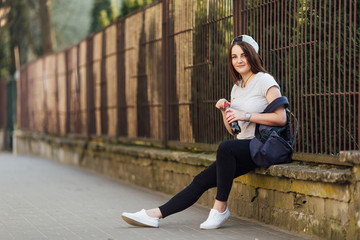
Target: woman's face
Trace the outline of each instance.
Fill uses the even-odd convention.
[[[251,71],[250,66],[248,63],[247,57],[244,52],[242,48],[238,45],[234,45],[231,51],[232,64],[234,68],[239,74],[243,76],[250,72]]]

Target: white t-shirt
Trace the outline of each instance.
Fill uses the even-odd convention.
[[[241,80],[238,85],[234,85],[231,92],[231,107],[237,110],[241,110],[246,112],[255,113],[261,113],[267,107],[268,103],[266,99],[266,94],[270,87],[275,86],[280,88],[278,84],[275,80],[270,74],[262,72],[258,72],[255,76],[248,84],[245,88],[241,88]],[[255,135],[255,131],[256,123],[242,121],[238,121],[241,131],[237,136],[237,139],[252,139]]]

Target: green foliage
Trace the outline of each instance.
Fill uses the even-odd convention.
[[[112,0],[111,3],[111,10],[109,18],[110,22],[112,22],[117,18],[118,14],[117,8],[116,8],[114,0]]]
[[[109,17],[108,19],[107,12],[105,10],[101,10],[100,13],[98,21],[98,29],[100,29],[110,24]]]
[[[9,41],[9,36],[8,29],[5,27],[1,26],[0,29],[0,81],[2,80],[9,75],[10,63]],[[2,2],[0,4],[0,8],[5,7],[7,6]]]
[[[8,38],[8,34],[6,30],[5,29],[1,29],[0,34],[1,35],[0,42],[0,81],[4,78],[9,76],[10,62],[9,42]]]
[[[122,0],[122,2],[120,8],[120,16],[124,16],[146,5],[154,1],[152,0]]]
[[[95,0],[91,13],[91,23],[90,27],[89,32],[90,33],[94,32],[108,25],[113,21],[116,19],[117,15],[117,9],[116,9],[114,1],[110,0]]]

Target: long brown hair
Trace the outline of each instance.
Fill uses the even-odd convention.
[[[260,59],[260,57],[252,46],[246,42],[242,41],[243,42],[235,41],[230,47],[228,53],[228,66],[232,80],[233,80],[234,84],[237,84],[238,81],[242,79],[240,74],[236,71],[232,64],[232,49],[235,45],[239,45],[242,49],[247,59],[247,61],[250,66],[250,70],[254,73],[263,72],[267,73]]]

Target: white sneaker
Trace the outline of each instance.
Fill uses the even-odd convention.
[[[211,210],[207,219],[207,220],[200,225],[200,229],[216,229],[220,227],[230,216],[230,212],[227,207],[226,210],[222,213],[214,209],[211,209]]]
[[[135,226],[150,227],[158,228],[159,226],[159,218],[155,218],[148,216],[145,209],[142,209],[142,210],[135,213],[128,213],[126,212],[122,213],[122,217],[124,221],[131,225]]]

